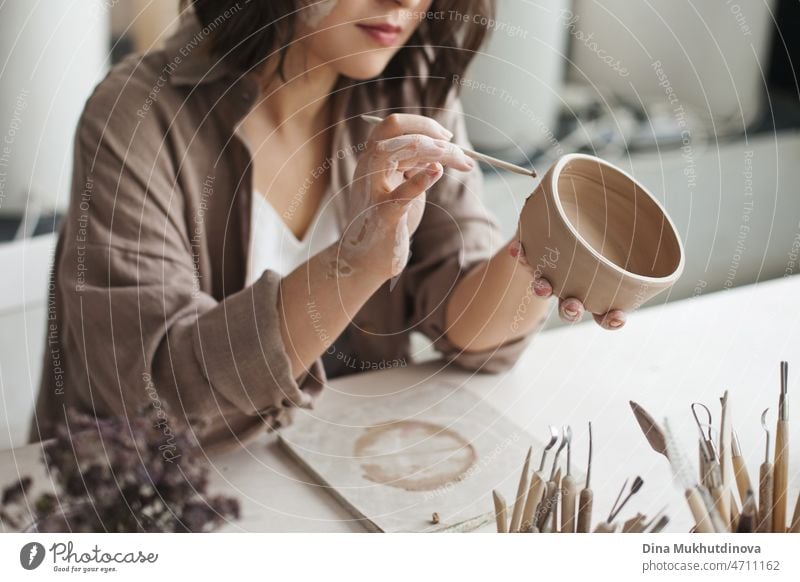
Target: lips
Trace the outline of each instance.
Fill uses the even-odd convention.
[[[386,47],[395,45],[400,37],[402,31],[401,27],[387,23],[379,24],[362,24],[356,25],[373,40],[382,46]]]

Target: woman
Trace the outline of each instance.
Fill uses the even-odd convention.
[[[45,372],[32,437],[48,438],[69,405],[101,415],[126,415],[148,404],[171,412],[164,422],[193,422],[204,445],[225,448],[287,421],[290,408],[310,405],[328,377],[408,362],[410,332],[423,332],[450,363],[475,370],[498,371],[511,365],[545,315],[550,283],[535,277],[517,242],[500,242],[495,224],[480,203],[481,173],[460,148],[468,145],[455,85],[484,38],[483,18],[455,18],[453,14],[490,16],[490,1],[410,0],[270,1],[196,0],[188,4],[179,30],[162,49],[117,65],[91,96],[77,130],[72,202],[57,248]],[[576,298],[560,301],[559,316],[571,322],[580,320],[584,308]],[[595,319],[608,330],[622,327],[625,314],[616,311]],[[358,116],[367,113],[386,118],[373,128]]]

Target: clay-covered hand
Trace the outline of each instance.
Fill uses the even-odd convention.
[[[410,237],[418,227],[424,211],[427,190],[442,177],[444,165],[464,172],[474,169],[474,162],[467,157],[459,147],[449,141],[453,134],[430,117],[408,114],[392,114],[374,128],[356,167],[347,205],[350,221],[342,237],[340,249],[346,261],[358,262],[361,257],[368,256],[368,267],[379,272],[387,279],[397,275],[404,269],[409,257]]]
[[[547,298],[553,295],[553,287],[545,277],[537,277],[535,269],[530,265],[526,258],[522,244],[517,239],[510,243],[508,249],[510,255],[518,260],[523,267],[529,270],[534,278],[533,285],[533,291],[538,297]],[[560,319],[567,323],[574,323],[580,321],[586,311],[582,302],[578,298],[572,297],[568,298],[560,298],[558,309]],[[593,314],[594,321],[604,329],[615,330],[622,328],[626,321],[626,313],[620,310],[613,310],[605,314]]]

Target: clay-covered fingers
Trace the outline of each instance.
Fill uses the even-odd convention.
[[[384,168],[403,171],[421,165],[435,162],[464,171],[469,171],[474,168],[474,163],[458,146],[444,140],[436,139],[420,134],[403,135],[375,142],[374,148],[375,156],[374,163]]]
[[[443,166],[436,161],[427,165],[423,170],[418,172],[413,176],[398,186],[391,194],[391,200],[397,205],[399,209],[407,205],[424,193],[434,184],[440,179],[443,174]]]
[[[624,311],[618,310],[613,310],[603,315],[595,315],[593,316],[598,325],[608,330],[616,330],[621,328],[625,325],[626,319],[626,315]]]
[[[558,310],[560,319],[567,323],[574,323],[580,321],[585,311],[583,304],[579,299],[572,297],[559,300],[559,306]]]
[[[421,134],[436,139],[448,141],[454,136],[449,130],[430,117],[411,114],[392,114],[387,116],[384,120],[373,129],[369,138],[374,141],[380,141],[403,135],[414,134]]]

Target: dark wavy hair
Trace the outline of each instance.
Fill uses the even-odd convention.
[[[417,88],[420,104],[424,108],[439,109],[443,106],[453,86],[453,76],[463,76],[465,70],[485,39],[495,12],[494,0],[433,0],[429,11],[443,16],[443,18],[424,18],[404,47],[400,49],[376,81],[390,92],[406,78],[411,78]],[[258,70],[272,56],[279,58],[277,71],[284,80],[284,63],[287,48],[295,36],[298,12],[304,5],[302,0],[256,0],[249,3],[239,17],[225,17],[239,10],[242,0],[180,0],[183,10],[192,5],[199,20],[204,27],[215,24],[211,40],[213,52],[220,58],[226,58],[242,71]]]

